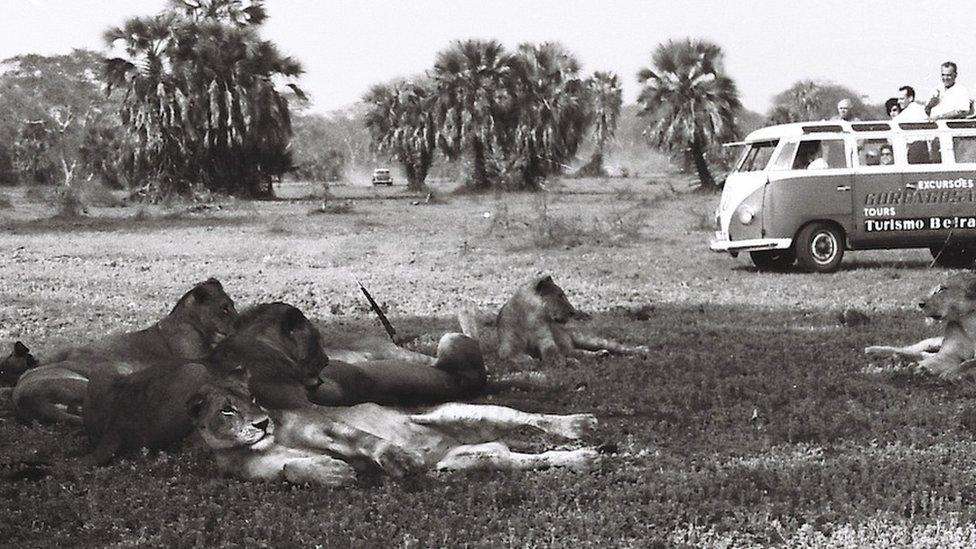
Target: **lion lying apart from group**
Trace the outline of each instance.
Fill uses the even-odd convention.
[[[298,309],[283,303],[260,304],[239,315],[218,281],[212,279],[199,284],[181,298],[171,313],[146,330],[113,336],[86,346],[62,350],[25,371],[13,391],[14,414],[23,421],[83,422],[94,449],[88,460],[103,464],[116,455],[140,448],[164,448],[185,437],[196,426],[226,472],[246,477],[302,479],[331,485],[347,483],[353,470],[375,468],[394,476],[427,469],[490,468],[503,470],[560,466],[583,470],[594,465],[597,453],[591,448],[530,454],[512,453],[498,438],[506,429],[527,425],[574,440],[594,427],[597,419],[587,413],[564,416],[525,413],[505,407],[452,403],[414,415],[381,405],[426,404],[471,398],[483,393],[487,377],[479,343],[461,332],[443,335],[435,357],[381,347],[358,363],[329,361],[319,332]],[[579,335],[564,325],[576,312],[550,277],[543,277],[522,289],[502,309],[497,324],[500,340],[507,349],[519,349],[530,355],[555,360],[556,354],[592,351],[602,343],[606,352],[641,353],[647,349]],[[30,352],[19,342],[2,367],[13,370],[26,363]],[[474,321],[462,319],[472,333]]]
[[[947,281],[933,289],[929,296],[918,304],[928,319],[944,322],[944,336],[928,338],[911,345],[902,347],[890,346],[870,346],[865,348],[865,353],[871,356],[890,357],[905,361],[916,362],[921,369],[944,378],[955,378],[971,370],[976,364],[976,273],[964,272],[951,276]]]

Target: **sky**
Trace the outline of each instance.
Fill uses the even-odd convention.
[[[900,85],[913,85],[922,100],[939,82],[939,63],[951,59],[959,65],[959,82],[976,95],[976,2],[830,0],[801,2],[778,0],[703,1],[611,0],[265,0],[270,17],[261,33],[303,64],[305,72],[299,83],[312,96],[312,110],[326,112],[355,103],[372,84],[423,73],[433,66],[436,53],[458,38],[495,38],[511,49],[523,42],[559,41],[578,56],[585,72],[607,70],[616,72],[623,82],[625,103],[635,102],[640,87],[635,74],[650,65],[653,48],[666,40],[690,37],[710,40],[724,49],[726,72],[737,82],[743,106],[765,114],[773,96],[802,79],[829,81],[855,89],[875,104],[895,95]],[[58,54],[77,48],[104,50],[102,32],[132,16],[155,14],[166,5],[165,0],[3,0],[4,14],[0,22],[0,60],[23,53]]]

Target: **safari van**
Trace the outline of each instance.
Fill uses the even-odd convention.
[[[786,268],[797,262],[802,269],[813,272],[832,272],[838,268],[846,250],[929,248],[938,264],[954,267],[970,266],[976,257],[976,119],[915,122],[875,121],[856,122],[828,121],[784,124],[755,130],[740,144],[744,149],[726,180],[716,213],[717,230],[709,248],[735,256],[746,251],[759,269]]]

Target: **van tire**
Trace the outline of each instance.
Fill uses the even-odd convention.
[[[794,248],[800,268],[808,272],[817,272],[826,273],[835,271],[839,266],[843,258],[845,247],[844,234],[835,226],[829,223],[815,222],[807,225],[800,231],[794,244]]]
[[[760,271],[772,270],[776,271],[781,270],[785,270],[792,266],[796,259],[795,255],[791,249],[785,250],[766,250],[750,252],[750,256],[753,263]]]
[[[948,268],[971,268],[976,260],[976,243],[953,243],[945,245],[936,245],[929,248],[936,265]]]

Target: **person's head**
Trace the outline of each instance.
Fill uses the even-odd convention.
[[[895,97],[887,99],[884,105],[885,105],[885,110],[892,119],[901,112],[901,107],[899,102],[899,98],[893,98]]]
[[[852,107],[850,99],[841,99],[837,104],[837,110],[839,118],[843,120],[850,120],[852,113]]]
[[[906,85],[899,88],[900,96],[899,94],[898,100],[901,111],[902,110],[906,109],[909,105],[915,101],[915,91],[913,87]]]
[[[890,165],[894,163],[894,158],[893,149],[890,144],[884,144],[879,148],[880,162],[881,165]]]
[[[955,84],[957,75],[957,65],[951,61],[946,61],[941,66],[941,79],[945,88],[950,88]]]

